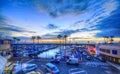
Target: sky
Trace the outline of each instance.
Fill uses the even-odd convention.
[[[99,38],[105,36],[109,36],[120,37],[120,0],[0,0],[0,36],[15,37],[20,37],[22,38],[34,36],[40,36],[43,38],[56,38],[58,34],[63,35],[67,35],[70,37],[89,38]]]

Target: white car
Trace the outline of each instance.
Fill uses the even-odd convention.
[[[59,70],[56,65],[55,65],[51,63],[47,63],[46,66],[45,70],[46,69],[49,73],[50,71],[50,74],[59,74],[60,71]]]
[[[80,65],[79,64],[79,59],[77,58],[70,58],[65,62],[68,64]]]

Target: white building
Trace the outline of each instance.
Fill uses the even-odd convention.
[[[104,45],[100,45],[99,48],[100,48],[99,52],[101,56],[107,60],[115,63],[120,64],[120,45],[116,44],[102,44]]]

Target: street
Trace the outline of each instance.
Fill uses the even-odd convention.
[[[120,72],[120,71],[119,71],[113,67],[106,63],[98,61],[97,59],[95,60],[91,60],[91,61],[84,59],[83,62],[81,62],[79,66],[73,65],[67,65],[65,61],[62,62],[62,60],[59,64],[55,64],[59,69],[60,70],[60,74],[69,74],[69,70],[72,69],[77,68],[83,70],[87,72],[87,74],[119,74]],[[44,60],[34,59],[30,59],[29,62],[26,62],[29,60],[24,61],[26,60],[23,61],[28,63],[31,64],[37,64],[38,68],[39,69],[43,71],[45,74],[46,72],[43,66],[44,65],[50,61]],[[20,74],[21,72],[20,71],[17,73],[15,74]]]

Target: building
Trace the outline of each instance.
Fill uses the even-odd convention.
[[[0,39],[0,53],[3,57],[4,56],[11,50],[11,40],[7,39]]]
[[[9,39],[2,39],[4,38],[0,39],[0,74],[12,74],[9,72],[12,72],[13,66],[11,62],[10,63],[11,53],[10,55],[11,47],[11,40]]]
[[[100,48],[99,52],[102,57],[103,58],[114,63],[119,64],[120,64],[120,45],[116,44],[103,44],[105,45],[100,45],[99,48]]]
[[[0,74],[4,74],[3,71],[4,73],[5,64],[6,66],[7,60],[5,58],[0,55]]]

